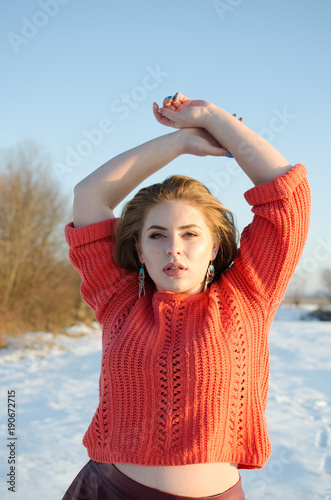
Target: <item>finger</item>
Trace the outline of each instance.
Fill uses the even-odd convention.
[[[179,110],[185,109],[190,106],[190,105],[193,101],[182,94],[178,92],[176,95],[176,99],[174,99],[172,105],[177,109],[181,109]]]
[[[172,102],[172,106],[176,109],[180,107],[183,103],[179,98],[179,93],[177,92],[173,97]]]
[[[209,155],[212,156],[227,156],[228,152],[227,150],[221,147],[219,148],[211,146]]]
[[[159,113],[164,117],[173,122],[175,122],[178,117],[178,115],[176,111],[166,108],[165,109],[164,107],[159,109]]]
[[[157,104],[158,103],[153,103],[153,112],[156,119],[160,124],[167,126],[176,128],[174,122],[168,119],[163,112],[163,110],[166,108],[159,108]]]
[[[163,107],[171,110],[175,110],[177,108],[173,106],[173,97],[171,96],[167,96],[163,101]]]
[[[156,119],[161,123],[163,123],[165,118],[163,114],[160,111],[160,109],[157,103],[153,103],[153,112]]]
[[[170,96],[166,97],[163,101],[163,107],[164,107],[171,110],[175,110],[182,104],[177,98],[178,94],[177,92],[174,96]]]
[[[153,113],[156,119],[159,119],[159,107],[157,103],[155,102],[153,102]]]
[[[238,121],[242,122],[243,120],[243,118],[241,117],[237,119],[239,120]],[[237,114],[236,116],[236,113],[233,113],[232,116],[236,118]]]
[[[167,96],[169,97],[165,97],[163,100],[163,107],[164,107],[168,106],[172,104],[173,96]]]
[[[181,101],[179,102],[183,103],[187,101],[190,100],[190,99],[182,94],[183,93],[178,92],[174,95],[176,95],[176,101]]]
[[[181,106],[187,101],[189,101],[189,99],[182,94],[178,92],[172,96],[167,96],[163,101],[163,107],[165,107],[169,109],[174,110]]]

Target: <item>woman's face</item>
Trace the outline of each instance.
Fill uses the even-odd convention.
[[[167,291],[172,293],[189,294],[196,294],[203,290],[206,272],[210,262],[216,257],[219,245],[214,243],[211,233],[200,210],[186,201],[180,200],[175,200],[170,202],[161,204],[152,208],[148,213],[143,226],[140,245],[137,245],[138,254],[141,262],[145,264],[146,268],[158,291]]]

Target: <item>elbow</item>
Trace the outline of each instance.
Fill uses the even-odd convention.
[[[86,203],[87,199],[88,200],[98,199],[99,195],[94,186],[92,186],[85,182],[85,179],[84,179],[78,183],[74,188],[73,192],[74,196],[74,202],[78,202],[82,201]]]
[[[80,196],[81,194],[84,190],[84,183],[85,182],[81,181],[79,183],[75,185],[73,192],[75,197]]]

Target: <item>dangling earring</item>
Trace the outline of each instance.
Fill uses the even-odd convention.
[[[208,267],[205,279],[204,286],[204,291],[206,294],[208,284],[210,284],[213,280],[215,275],[214,266],[211,262],[210,265]]]
[[[144,266],[143,263],[139,271],[138,281],[139,283],[139,292],[138,297],[139,299],[143,291],[144,297],[145,295],[145,288],[144,283],[145,277]]]

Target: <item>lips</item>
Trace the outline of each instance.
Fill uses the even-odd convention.
[[[170,263],[163,267],[163,272],[169,277],[176,277],[180,276],[186,272],[186,267],[181,264],[177,262],[173,262],[175,263]]]
[[[185,266],[180,263],[176,262],[172,263],[169,263],[163,267],[163,271],[176,269],[185,270]]]

